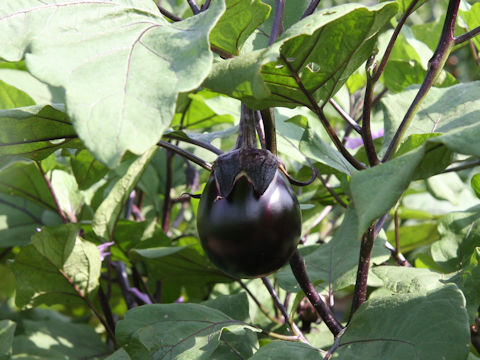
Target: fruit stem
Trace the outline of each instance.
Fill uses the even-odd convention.
[[[256,127],[254,113],[255,112],[242,103],[241,110],[241,115],[239,127],[239,132],[235,148],[238,149],[242,148],[244,149],[253,148],[257,148]]]

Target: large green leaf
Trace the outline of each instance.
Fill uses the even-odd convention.
[[[420,106],[419,109],[410,126],[406,131],[405,138],[412,134],[447,133],[452,132],[452,137],[455,132],[478,123],[478,109],[480,106],[480,81],[465,83],[445,88],[432,88]],[[389,145],[401,121],[418,90],[413,88],[398,94],[384,96],[382,103],[384,110],[385,126],[384,145],[384,149]],[[473,144],[466,139],[462,139],[461,145],[458,141],[458,152],[465,153],[471,153],[471,149],[476,148],[475,153],[480,154],[480,148],[475,140]]]
[[[431,360],[443,359],[456,360],[464,360],[469,352],[470,335],[464,297],[455,285],[447,285],[430,291],[397,293],[393,296],[389,296],[370,299],[362,305],[353,317],[349,325],[337,351],[339,360],[363,359],[373,359],[408,360],[412,359]]]
[[[116,180],[107,196],[96,210],[93,221],[93,229],[97,236],[107,239],[111,239],[116,223],[119,219],[120,213],[128,197],[135,186],[157,150],[155,145],[141,156],[131,161],[127,161],[120,166],[118,170],[122,175]]]
[[[70,142],[77,136],[71,124],[63,112],[63,106],[55,105],[57,106],[37,106],[0,110],[0,156],[12,156],[17,155],[37,160],[45,158],[57,149],[66,145]]]
[[[325,101],[338,91],[348,78],[371,54],[375,44],[377,33],[396,12],[397,8],[396,3],[387,3],[368,8],[358,4],[348,4],[323,11],[319,11],[303,19],[291,27],[270,47],[245,54],[230,60],[217,63],[204,85],[214,90],[240,99],[253,108],[263,108],[271,106],[279,106],[294,107],[300,105],[310,106],[311,97],[315,102]]]
[[[322,351],[306,344],[286,341],[274,341],[260,348],[250,360],[268,360],[272,359],[279,360],[289,360],[293,359],[314,360],[321,359],[324,354]]]
[[[467,24],[469,30],[472,30],[479,26],[480,26],[480,3],[476,2],[478,3],[474,3],[468,11],[460,11],[460,14]],[[477,36],[472,39],[472,40],[476,46],[477,50],[480,49],[480,39],[477,34]]]
[[[241,336],[248,336],[248,330],[258,331],[244,322],[233,319],[219,311],[199,304],[166,304],[164,305],[147,305],[135,308],[127,312],[124,319],[119,322],[116,329],[117,340],[127,351],[132,358],[139,359],[176,359],[180,360],[193,359],[210,359],[211,354],[215,351],[222,341],[222,333],[226,328],[231,333]]]
[[[0,109],[5,109],[26,106],[33,105],[34,101],[24,92],[9,84],[4,82],[5,81],[0,80]]]
[[[357,266],[359,260],[360,242],[361,238],[357,233],[357,220],[356,215],[353,209],[349,208],[341,225],[337,230],[332,238],[328,243],[307,248],[300,253],[309,250],[304,256],[306,266],[309,276],[314,283],[332,281],[335,292],[355,283]],[[279,281],[279,285],[287,291],[296,292],[300,290],[300,287],[296,281],[290,267],[286,266],[276,273],[276,277]],[[390,254],[385,247],[385,236],[382,232],[375,242],[370,264],[379,264],[388,260]],[[371,277],[369,281],[374,281],[375,277]]]
[[[270,12],[270,7],[259,0],[226,0],[226,8],[225,12],[221,17],[213,29],[210,35],[210,41],[212,45],[229,54],[238,55],[239,51],[243,44],[253,31],[262,23],[266,20]]]
[[[34,76],[51,85],[65,87],[68,113],[81,139],[98,159],[110,166],[115,166],[126,150],[140,155],[157,142],[173,117],[177,94],[198,87],[209,72],[213,57],[208,44],[209,33],[224,10],[224,1],[213,1],[209,10],[178,23],[171,24],[162,17],[154,2],[148,0],[107,2],[98,0],[70,0],[65,2],[24,0],[12,2],[2,2],[0,6],[0,43],[4,44],[0,50],[0,56],[9,61],[16,61],[25,57],[28,69]]]
[[[49,305],[56,304],[67,304],[80,301],[81,297],[87,297],[97,288],[100,275],[101,264],[99,251],[95,245],[82,239],[78,236],[79,226],[75,224],[68,224],[55,227],[44,227],[32,237],[32,243],[22,248],[11,265],[16,278],[17,284],[16,302],[17,306],[45,304]]]
[[[80,149],[71,160],[71,167],[77,183],[79,188],[79,189],[83,190],[87,189],[91,186],[97,182],[107,174],[108,168],[94,158],[92,154],[86,149]]]

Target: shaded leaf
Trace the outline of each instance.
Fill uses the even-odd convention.
[[[336,93],[354,71],[370,56],[375,44],[376,34],[397,11],[396,3],[388,3],[368,8],[355,4],[348,4],[322,11],[318,11],[293,25],[271,46],[265,49],[254,51],[220,63],[216,64],[204,86],[240,99],[253,108],[263,108],[277,106],[294,107],[300,105],[310,105],[310,97],[317,102],[324,102]],[[343,51],[330,51],[333,47]],[[302,86],[295,80],[301,80]]]
[[[155,359],[209,359],[211,354],[216,350],[220,343],[223,330],[227,328],[230,333],[241,335],[246,335],[245,329],[256,331],[256,329],[243,322],[235,320],[217,310],[199,304],[166,304],[164,305],[146,305],[129,310],[126,314],[124,319],[119,322],[116,329],[117,338],[120,344],[124,346],[128,353],[135,358],[151,358],[153,355]]]
[[[84,190],[88,188],[97,182],[106,175],[109,169],[101,163],[95,159],[91,153],[87,149],[79,150],[71,160],[71,167],[77,183],[80,190]]]
[[[173,25],[165,20],[154,3],[150,0],[106,2],[102,1],[69,1],[59,4],[52,0],[39,3],[35,0],[25,0],[21,2],[1,3],[0,8],[0,43],[5,44],[0,51],[0,56],[9,61],[17,61],[24,57],[29,71],[36,77],[52,86],[65,88],[68,113],[81,139],[98,159],[111,167],[116,166],[127,149],[136,154],[143,153],[159,140],[174,114],[175,104],[178,93],[197,88],[210,70],[213,56],[209,49],[208,36],[215,23],[224,10],[224,1],[213,1],[209,10]],[[72,17],[76,19],[72,28]]]
[[[97,209],[93,219],[93,229],[96,235],[105,239],[111,239],[115,224],[119,219],[120,213],[128,197],[140,178],[144,171],[155,154],[157,148],[154,146],[141,156],[131,161],[126,161],[118,170],[122,175],[113,185],[108,195]]]
[[[253,31],[262,23],[266,20],[270,12],[270,7],[259,0],[226,0],[226,9],[224,13],[220,18],[210,34],[210,41],[212,45],[229,54],[238,55],[243,44]]]
[[[408,226],[403,226],[399,227],[399,231],[400,247],[401,252],[405,253],[415,249],[419,247],[431,244],[439,239],[439,235],[437,229],[437,223],[424,223]],[[387,238],[391,244],[395,244],[395,230],[391,230],[386,232]]]
[[[36,160],[40,160],[45,158],[57,149],[69,144],[77,136],[71,124],[63,112],[63,106],[37,106],[28,107],[4,110],[0,110],[0,156],[11,156],[16,155],[29,158]]]
[[[31,305],[45,304],[49,305],[58,304],[65,304],[82,301],[80,297],[88,297],[98,286],[101,264],[99,251],[95,245],[82,239],[78,235],[79,225],[69,224],[50,228],[46,227],[32,237],[32,243],[22,248],[11,265],[17,282],[16,304],[20,307]]]
[[[0,320],[0,360],[8,360],[12,352],[12,345],[16,324],[15,322],[8,320]]]
[[[358,359],[408,359],[435,360],[439,359],[460,360],[465,359],[469,351],[470,335],[467,324],[468,320],[463,296],[456,286],[450,285],[426,292],[402,293],[391,296],[370,299],[362,305],[353,317],[337,351],[338,357],[343,360]]]
[[[480,198],[480,174],[476,174],[472,177],[471,181],[471,185],[477,197]]]
[[[261,347],[250,360],[267,360],[271,359],[282,360],[289,360],[299,358],[306,360],[317,360],[322,358],[322,351],[306,344],[287,341],[275,341]]]

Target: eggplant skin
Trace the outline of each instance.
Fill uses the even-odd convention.
[[[276,271],[286,263],[296,249],[301,235],[301,213],[298,201],[287,179],[278,169],[276,174],[264,193],[260,196],[256,195],[252,185],[245,175],[237,179],[231,192],[228,197],[220,197],[214,176],[210,177],[201,196],[197,216],[197,227],[202,246],[209,259],[220,269],[231,276],[238,278],[250,278],[263,277]]]

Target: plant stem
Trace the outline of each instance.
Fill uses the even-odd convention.
[[[171,196],[172,177],[173,169],[173,161],[174,155],[171,151],[167,150],[166,157],[166,169],[165,180],[164,199],[162,209],[162,219],[161,223],[162,229],[166,234],[169,228],[171,207],[171,200],[170,202]]]
[[[321,122],[328,134],[330,138],[336,147],[349,163],[357,169],[360,170],[365,168],[365,166],[352,156],[345,147],[340,140],[337,135],[335,131],[329,122],[324,113],[310,93],[307,91],[298,75],[291,66],[291,65],[287,60],[284,55],[280,54],[280,56],[284,63],[288,68],[290,72],[294,78],[297,84],[302,92],[307,98],[310,104],[309,108],[315,113]]]
[[[367,83],[365,91],[363,108],[363,112],[362,130],[361,134],[367,156],[370,166],[376,166],[379,162],[373,141],[370,124],[371,122],[371,109],[373,98],[374,85],[375,85],[371,76],[371,72],[369,68],[374,65],[374,57],[370,57],[370,58],[367,62],[366,70],[367,76]]]
[[[36,164],[45,182],[53,200],[58,214],[61,218],[64,224],[65,223],[66,224],[70,222],[66,215],[61,208],[58,199],[52,186],[50,181],[43,170],[41,163],[37,161]]]
[[[310,15],[315,11],[321,0],[312,0],[307,8],[300,18],[301,19],[305,18],[305,17]]]
[[[297,249],[290,259],[290,264],[293,274],[307,297],[320,316],[335,337],[342,331],[343,327],[344,328],[336,318],[332,311],[321,298],[312,283],[306,271],[304,261]]]
[[[343,110],[339,104],[335,102],[335,101],[332,97],[331,99],[330,97],[329,102],[340,115],[358,134],[362,134],[362,128],[348,113]]]
[[[100,284],[99,287],[98,292],[99,302],[102,308],[103,314],[104,312],[106,322],[111,329],[115,329],[115,322],[111,308],[108,301],[108,298],[105,293],[102,286]],[[116,340],[113,337],[112,341]]]
[[[284,322],[288,325],[293,333],[301,339],[303,343],[308,343],[308,340],[304,336],[301,330],[297,326],[294,321],[290,321],[287,311],[283,304],[280,300],[272,285],[267,277],[262,277],[262,281],[270,294],[274,302],[275,306],[279,309],[282,314],[284,318]]]
[[[413,0],[401,18],[396,27],[390,39],[384,54],[381,60],[372,77],[372,83],[376,83],[379,79],[384,70],[387,63],[392,50],[400,32],[407,19],[412,13],[414,8],[418,2],[418,0]]]
[[[178,135],[174,133],[169,133],[167,134],[163,134],[163,137],[168,139],[180,141],[192,144],[201,147],[210,151],[218,155],[220,155],[224,153],[223,151],[212,145],[208,143],[188,137],[184,137],[180,135]]]
[[[274,18],[271,32],[269,40],[268,45],[269,46],[275,42],[275,41],[278,37],[283,31],[283,26],[282,21],[284,13],[285,1],[286,0],[275,0],[275,7]]]
[[[407,111],[388,148],[382,160],[383,163],[388,160],[393,156],[399,145],[401,140],[423,100],[443,68],[446,61],[455,43],[454,36],[453,36],[460,0],[450,0],[448,6],[447,12],[440,40],[432,57],[429,62],[429,66],[424,80],[415,98]]]
[[[480,34],[480,25],[472,30],[465,33],[459,36],[454,39],[455,45],[461,44],[462,43],[468,41],[473,38]]]
[[[252,299],[263,314],[269,319],[275,323],[279,324],[283,323],[277,319],[271,315],[268,311],[259,301],[255,296],[248,288],[240,279],[237,279],[237,281],[240,285],[247,293]]]
[[[359,260],[357,271],[357,274],[354,292],[349,321],[354,313],[366,299],[367,287],[368,275],[371,255],[374,243],[375,237],[375,223],[373,223],[367,230],[362,237]]]
[[[478,166],[480,166],[480,160],[475,160],[477,161],[466,162],[463,164],[459,165],[455,167],[447,168],[447,169],[443,171],[443,173],[454,172],[472,168]]]
[[[277,154],[276,130],[274,112],[273,108],[269,108],[260,111],[264,128],[265,136],[266,149],[276,156]]]
[[[195,15],[201,12],[200,9],[196,3],[195,0],[187,0],[187,2],[191,9],[194,15]]]
[[[256,129],[254,112],[242,103],[241,108],[241,117],[239,127],[239,132],[235,148],[237,149],[242,148],[256,148],[257,146]]]
[[[195,163],[200,166],[209,171],[211,171],[212,167],[213,166],[209,163],[191,153],[172,144],[168,142],[161,140],[157,143],[157,145],[167,149],[171,150],[177,154]]]
[[[167,10],[161,6],[159,5],[160,1],[157,1],[156,3],[157,7],[162,15],[175,22],[178,22],[183,20],[183,19],[175,15]]]

